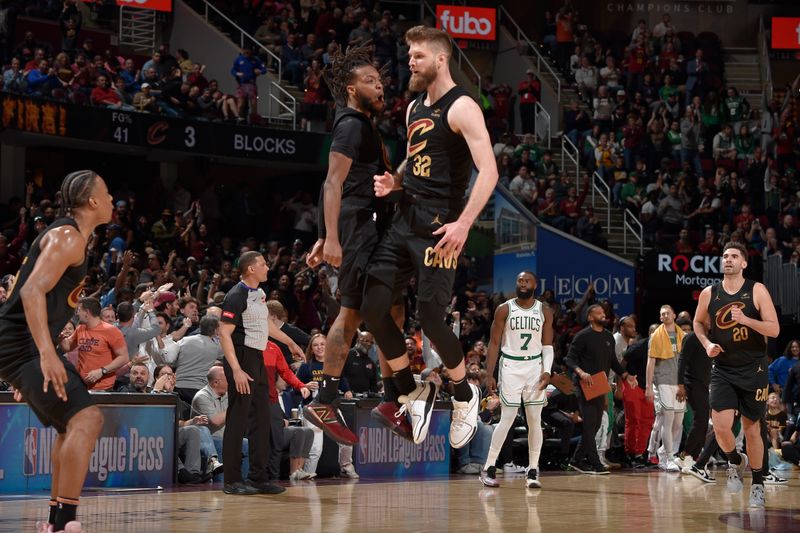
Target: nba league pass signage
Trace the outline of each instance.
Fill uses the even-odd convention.
[[[450,468],[450,447],[448,439],[450,420],[450,411],[443,409],[434,409],[428,436],[421,444],[415,444],[399,437],[388,429],[378,423],[372,418],[368,409],[358,409],[356,413],[359,443],[356,445],[355,456],[356,469],[362,477],[392,477],[399,478],[411,476],[447,476]]]
[[[176,408],[172,405],[99,405],[106,419],[90,460],[86,486],[112,488],[149,488],[172,485],[174,472]],[[51,453],[57,433],[55,428],[44,428],[27,405],[12,403],[11,394],[6,394],[10,403],[0,403],[0,493],[34,493],[50,489],[52,470]]]

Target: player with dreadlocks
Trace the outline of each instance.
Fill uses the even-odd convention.
[[[339,48],[332,55],[332,63],[322,74],[337,104],[329,160],[329,168],[322,192],[318,239],[307,259],[308,266],[315,267],[322,261],[339,268],[338,286],[341,293],[341,309],[327,336],[322,385],[314,401],[305,408],[304,413],[308,420],[338,442],[353,445],[358,438],[348,429],[336,407],[340,381],[352,339],[362,321],[360,311],[366,265],[390,216],[388,203],[375,197],[373,190],[373,177],[391,169],[381,137],[372,120],[384,107],[383,83],[381,73],[373,66],[369,43],[349,47],[344,54]],[[385,400],[371,412],[373,417],[404,438],[410,438],[411,426],[396,400],[398,395],[391,376],[391,370],[381,356]],[[402,314],[402,306],[395,306],[395,315]]]
[[[38,530],[75,533],[81,532],[81,524],[75,521],[78,502],[94,445],[103,425],[103,417],[74,366],[58,356],[55,347],[64,326],[73,315],[81,293],[87,269],[87,245],[97,226],[110,222],[113,209],[112,198],[103,179],[93,171],[83,170],[68,174],[61,185],[62,215],[42,232],[32,244],[10,290],[6,304],[0,308],[0,379],[13,384],[17,401],[25,400],[44,425],[54,427],[58,433],[51,454],[53,468],[49,521],[38,525]]]

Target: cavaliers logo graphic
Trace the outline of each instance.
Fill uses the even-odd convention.
[[[738,323],[731,318],[731,312],[734,307],[744,308],[744,303],[740,301],[736,301],[727,304],[718,310],[715,315],[715,321],[717,328],[724,330],[733,327]]]
[[[77,307],[79,299],[80,299],[85,283],[84,281],[80,281],[82,282],[68,295],[67,300],[68,305],[73,309]]]
[[[408,138],[411,142],[415,135],[423,136],[434,128],[434,122],[430,119],[425,118],[414,121],[410,124],[408,130]],[[427,140],[423,140],[409,145],[408,158],[412,157],[424,149],[427,144]]]
[[[166,140],[166,132],[169,127],[168,123],[164,121],[160,121],[153,124],[148,128],[147,135],[147,143],[151,145],[156,145],[160,144]]]

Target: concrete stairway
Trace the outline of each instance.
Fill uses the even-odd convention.
[[[727,47],[725,51],[725,76],[727,85],[735,87],[748,101],[752,109],[763,109],[763,93],[760,67],[758,62],[759,57],[757,48],[737,48]]]

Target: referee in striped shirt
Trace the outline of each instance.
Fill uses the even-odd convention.
[[[220,342],[224,355],[223,369],[228,383],[228,404],[223,441],[223,458],[226,463],[224,493],[233,495],[274,494],[284,492],[285,488],[267,482],[270,432],[269,385],[262,355],[270,336],[290,346],[293,352],[302,352],[298,346],[281,331],[277,330],[270,335],[266,302],[266,295],[259,285],[267,280],[268,266],[262,254],[255,251],[249,251],[242,254],[238,260],[242,280],[228,292],[223,303],[220,324]],[[250,469],[246,483],[242,476],[242,443],[248,429],[251,407],[254,411],[253,424],[249,436]]]

